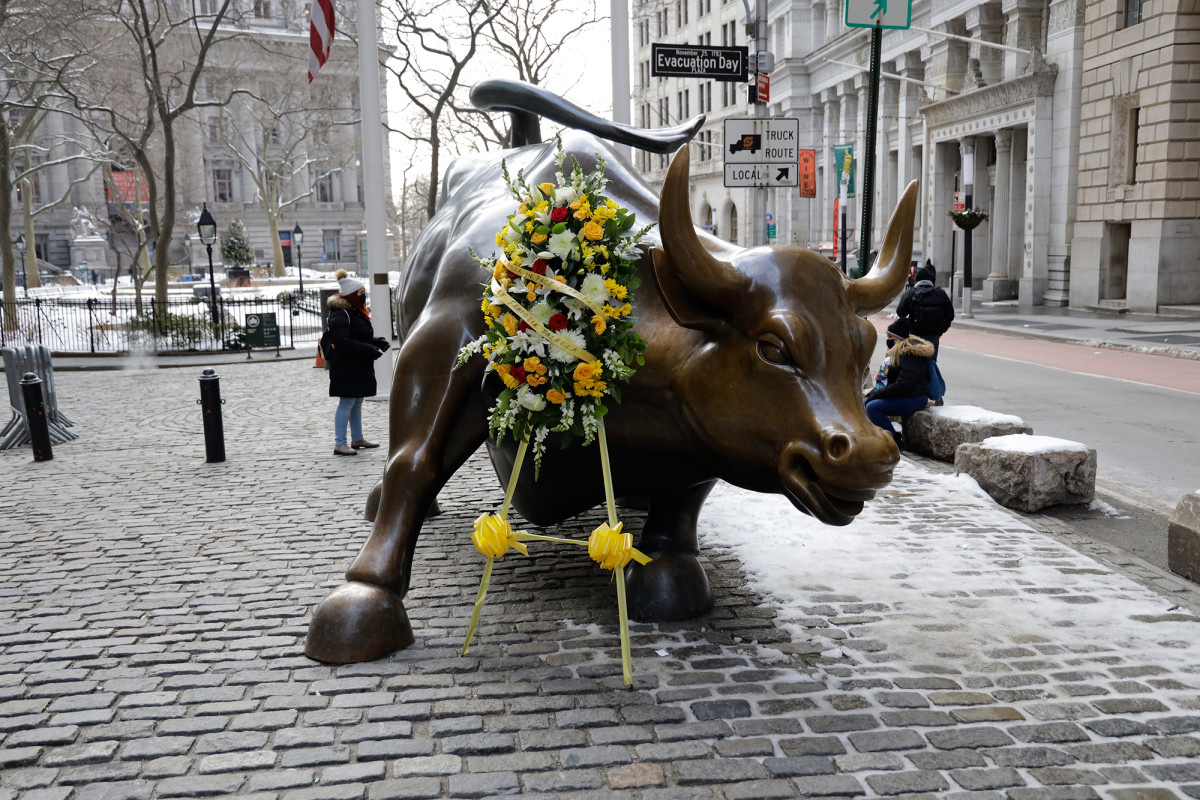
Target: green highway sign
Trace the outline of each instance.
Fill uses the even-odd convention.
[[[847,27],[857,27],[893,29],[908,29],[911,25],[911,10],[912,0],[846,0],[845,9],[845,23]]]

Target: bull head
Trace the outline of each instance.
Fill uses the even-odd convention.
[[[687,193],[689,158],[686,146],[675,154],[663,188],[659,217],[662,246],[653,251],[653,273],[666,309],[679,325],[702,334],[671,354],[689,428],[728,466],[724,478],[752,490],[785,493],[795,506],[830,524],[847,524],[861,511],[863,502],[888,483],[899,456],[891,437],[867,420],[861,396],[861,382],[876,341],[874,327],[862,317],[884,308],[904,287],[910,260],[918,183],[908,185],[890,221],[877,262],[865,277],[850,281],[829,260],[804,248],[781,246],[724,250],[715,240],[710,247],[729,254],[730,261],[715,256],[698,236],[691,220]]]

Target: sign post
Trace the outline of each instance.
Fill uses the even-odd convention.
[[[845,0],[845,23],[847,27],[871,27],[870,62],[870,78],[868,100],[868,110],[865,135],[864,177],[860,239],[858,276],[864,273],[863,260],[870,259],[873,216],[875,158],[875,136],[878,114],[878,100],[881,65],[882,29],[908,29],[911,24],[911,0]]]

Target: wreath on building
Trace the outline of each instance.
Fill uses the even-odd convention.
[[[963,230],[972,230],[988,219],[988,213],[984,208],[977,207],[958,211],[949,211],[948,215],[957,227]]]

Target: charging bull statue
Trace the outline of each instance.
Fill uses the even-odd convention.
[[[441,487],[485,441],[498,475],[507,480],[517,449],[511,438],[498,446],[486,438],[488,409],[500,386],[480,388],[486,363],[478,355],[455,371],[459,349],[481,335],[480,286],[485,277],[469,250],[488,254],[513,208],[500,171],[503,156],[512,175],[521,169],[531,185],[554,180],[555,144],[538,144],[538,114],[570,126],[562,135],[563,148],[590,172],[599,153],[607,162],[608,194],[644,222],[659,222],[638,264],[637,330],[648,342],[645,361],[605,419],[616,495],[650,500],[637,548],[655,557],[647,567],[632,563],[625,570],[632,616],[648,621],[684,620],[711,607],[712,593],[698,559],[696,524],[702,504],[717,479],[754,491],[783,494],[800,510],[830,525],[848,525],[877,490],[889,484],[899,455],[891,436],[868,421],[860,390],[877,335],[865,316],[884,308],[904,287],[910,261],[918,185],[907,187],[888,226],[878,260],[866,276],[851,281],[823,256],[795,246],[740,248],[696,230],[689,212],[689,153],[686,144],[704,118],[672,130],[642,131],[604,122],[533,86],[490,80],[474,88],[471,99],[480,107],[514,112],[514,150],[461,158],[447,170],[441,206],[414,246],[397,304],[401,340],[391,393],[389,452],[382,483],[367,510],[375,528],[346,573],[346,583],[331,593],[314,612],[306,645],[308,656],[334,664],[375,659],[413,643],[413,633],[403,606],[421,526]],[[538,481],[526,461],[512,506],[534,526],[556,524],[604,501],[597,449],[576,444],[565,450],[548,447]],[[589,132],[655,152],[675,151],[660,199],[611,145]]]

